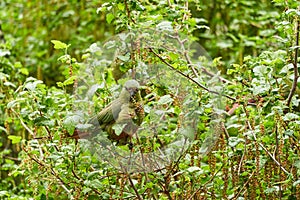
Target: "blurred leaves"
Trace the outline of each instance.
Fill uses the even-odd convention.
[[[293,81],[293,53],[295,49],[295,23],[299,16],[298,1],[238,1],[228,0],[175,2],[171,1],[159,1],[143,2],[133,1],[68,1],[30,2],[16,1],[0,3],[1,28],[0,33],[0,134],[0,160],[1,168],[0,199],[55,199],[59,196],[63,199],[133,199],[139,196],[143,199],[277,199],[299,199],[300,184],[299,155],[300,124],[299,119],[299,90],[295,94],[289,108],[285,102]],[[75,126],[88,129],[90,125],[84,124],[85,120],[102,109],[118,96],[123,76],[128,74],[141,80],[141,90],[146,116],[137,136],[132,139],[133,146],[116,147],[108,141],[105,134],[99,134],[95,137],[76,141],[66,137],[73,134]],[[209,88],[218,88],[221,93],[234,97],[236,101],[210,94],[188,80],[187,75]],[[212,64],[203,57],[204,52],[195,52],[188,48],[191,41],[198,41],[214,59]],[[216,77],[204,78],[205,69],[217,68],[224,77],[231,81],[215,82]],[[102,43],[105,39],[119,32],[118,38]],[[167,63],[187,76],[180,75],[167,67]],[[197,61],[196,66],[189,62],[189,57]],[[119,134],[124,127],[113,127]],[[225,116],[216,120],[216,112]],[[148,49],[154,47],[155,54]]]

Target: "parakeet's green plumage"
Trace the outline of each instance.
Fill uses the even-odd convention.
[[[92,130],[93,134],[103,131],[107,132],[109,139],[116,141],[120,144],[126,144],[128,141],[137,130],[138,126],[142,123],[144,117],[144,113],[142,101],[139,91],[140,86],[138,82],[134,80],[130,80],[125,83],[123,88],[118,98],[113,101],[108,105],[99,113],[89,120],[88,124],[92,124],[93,126]],[[120,133],[116,133],[114,128],[117,124],[123,127]],[[81,138],[79,133],[77,138]]]

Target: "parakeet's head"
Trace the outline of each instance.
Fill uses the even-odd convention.
[[[120,100],[124,102],[128,102],[134,100],[135,97],[139,90],[140,85],[139,84],[136,80],[127,80],[129,81],[125,82],[124,86],[120,95]]]
[[[128,80],[124,85],[124,87],[129,94],[131,98],[132,97],[135,96],[135,95],[139,90],[140,85],[139,84],[137,81],[133,80]]]

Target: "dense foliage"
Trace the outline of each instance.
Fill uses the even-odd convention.
[[[256,1],[213,0],[169,1],[74,1],[27,1],[18,0],[11,2],[0,2],[1,29],[0,36],[0,77],[1,91],[0,146],[1,168],[0,199],[89,199],[300,199],[300,135],[298,67],[299,55],[300,3],[292,0]],[[133,147],[126,145],[117,146],[101,136],[93,138],[76,140],[71,137],[77,125],[84,126],[83,121],[101,110],[117,97],[125,80],[136,78],[142,86],[140,90],[144,102],[145,118],[137,134],[132,140]]]

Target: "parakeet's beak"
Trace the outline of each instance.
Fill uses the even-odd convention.
[[[129,93],[131,97],[136,96],[134,95],[138,92],[138,88],[126,88],[126,89]]]

